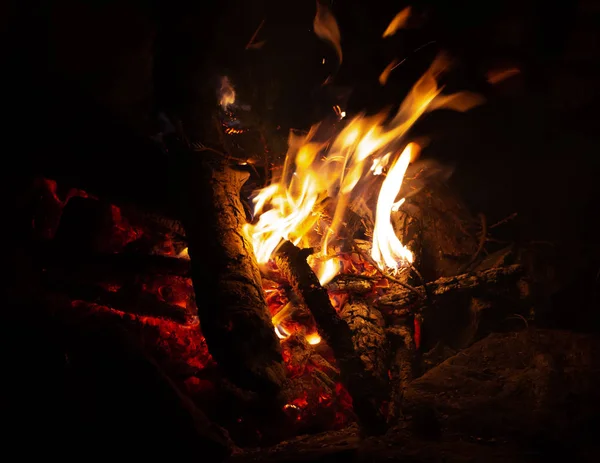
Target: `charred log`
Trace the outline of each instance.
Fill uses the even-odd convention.
[[[83,276],[100,280],[111,279],[117,279],[140,274],[173,275],[185,277],[190,276],[190,260],[156,255],[146,255],[130,253],[121,253],[111,254],[107,253],[75,254],[64,254],[60,250],[50,249],[45,254],[43,264],[45,269],[60,268],[64,275]]]
[[[495,268],[473,274],[464,274],[451,277],[443,277],[426,284],[429,293],[433,298],[433,303],[442,302],[445,297],[452,297],[459,293],[464,292],[476,295],[478,291],[504,291],[507,285],[518,290],[525,297],[529,296],[526,285],[525,270],[520,264],[506,267]],[[416,288],[421,292],[422,298],[414,292],[399,286],[392,286],[385,295],[377,299],[377,306],[381,308],[403,310],[418,305],[424,305],[426,292],[423,286]]]
[[[378,391],[381,393],[387,389],[387,356],[388,348],[386,336],[384,330],[384,320],[382,314],[376,309],[369,306],[366,302],[355,299],[345,304],[340,313],[341,318],[348,324],[352,333],[352,338],[355,350],[363,363],[365,369],[364,374],[372,376],[373,383],[378,385]]]
[[[188,190],[182,199],[184,222],[189,242],[189,252],[191,259],[191,274],[196,296],[206,298],[207,303],[199,304],[199,314],[203,330],[210,352],[232,381],[240,386],[257,392],[271,398],[277,395],[285,379],[285,374],[280,345],[270,318],[261,284],[261,277],[251,245],[242,230],[246,217],[239,194],[241,187],[248,178],[248,174],[230,169],[222,159],[213,157],[207,153],[196,153],[192,169],[185,180]]]
[[[413,331],[409,325],[410,320],[408,320],[404,326],[391,327],[386,330],[393,357],[390,369],[390,381],[391,385],[390,404],[388,416],[388,422],[393,423],[403,416],[403,402],[406,389],[415,377],[416,351]]]
[[[479,256],[478,249],[486,232],[481,230],[480,220],[472,216],[468,209],[458,196],[440,181],[429,181],[425,187],[420,186],[419,174],[415,173],[415,178],[411,183],[415,189],[400,210],[392,215],[395,230],[415,256],[415,264],[420,270],[426,280],[434,280],[440,277],[455,275],[465,270],[466,265]]]
[[[332,280],[332,281],[325,286],[328,291],[339,292],[346,292],[360,295],[369,293],[369,292],[373,291],[375,280],[373,279],[351,275],[340,275]]]
[[[281,245],[276,254],[276,260],[278,267],[311,312],[317,324],[319,334],[331,348],[340,367],[341,377],[353,399],[354,410],[365,432],[374,434],[384,432],[386,428],[384,420],[377,403],[374,392],[378,389],[372,375],[365,374],[365,364],[356,350],[353,341],[353,334],[347,322],[338,315],[331,303],[327,292],[321,285],[318,279],[306,261],[312,250],[301,250],[287,240]]]
[[[115,423],[101,434],[109,435],[116,432],[122,427],[125,432],[128,420],[139,428],[132,432],[146,431],[145,438],[179,441],[190,450],[196,445],[206,448],[209,455],[217,461],[221,460],[230,452],[233,445],[229,440],[226,431],[211,423],[207,417],[177,387],[162,370],[134,341],[126,330],[96,316],[86,318],[70,328],[71,332],[67,338],[66,347],[71,369],[85,377],[87,372],[94,384],[83,388],[84,390],[100,388],[101,400],[105,400],[108,410],[103,412],[108,415],[120,405],[125,411],[115,415],[124,417],[125,423]],[[156,417],[163,417],[161,425]],[[116,396],[123,396],[120,400]]]
[[[517,265],[511,266],[491,269],[475,273],[442,278],[427,284],[428,298],[422,286],[417,288],[421,295],[401,287],[392,286],[387,293],[376,301],[376,306],[380,309],[391,325],[403,324],[407,316],[420,314],[423,319],[424,349],[432,348],[439,340],[454,348],[464,348],[482,336],[503,327],[509,328],[508,319],[526,318],[530,316],[532,302],[529,283],[524,267]]]
[[[45,272],[44,281],[47,290],[62,291],[75,300],[81,300],[107,306],[120,311],[136,315],[168,319],[180,324],[189,324],[194,322],[195,314],[185,307],[162,301],[152,294],[141,292],[132,288],[124,287],[115,292],[110,291],[96,285],[61,278],[52,272]]]

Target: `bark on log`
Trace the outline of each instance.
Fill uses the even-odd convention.
[[[306,260],[311,250],[301,250],[287,240],[281,245],[276,254],[276,260],[278,267],[311,312],[317,324],[319,334],[327,343],[333,351],[340,368],[342,382],[345,384],[353,400],[353,407],[363,429],[366,433],[375,434],[385,432],[386,428],[385,421],[378,406],[374,392],[374,382],[371,375],[365,375],[365,366],[353,343],[351,330],[347,322],[340,317],[332,306],[327,292],[321,285]]]
[[[270,318],[261,284],[260,274],[251,245],[243,233],[242,227],[246,222],[244,209],[239,196],[240,188],[247,179],[248,173],[236,171],[228,167],[221,158],[214,157],[206,153],[196,153],[190,172],[184,181],[188,189],[185,198],[181,198],[183,209],[182,213],[189,243],[189,253],[191,260],[191,272],[202,328],[209,350],[216,361],[234,383],[270,398],[276,397],[286,379],[280,345]]]
[[[532,300],[529,283],[524,268],[518,265],[513,265],[470,274],[465,274],[447,278],[442,278],[427,284],[430,300],[426,299],[423,287],[417,287],[422,297],[406,289],[393,286],[387,293],[376,301],[376,305],[382,312],[390,325],[404,324],[407,317],[419,314],[422,318],[423,324],[422,328],[421,349],[426,352],[440,342],[454,349],[467,347],[482,336],[499,329],[512,328],[516,323],[523,324],[522,318],[530,318]]]
[[[154,255],[144,255],[129,253],[119,253],[115,254],[101,253],[69,255],[49,249],[44,257],[43,265],[45,269],[60,268],[64,275],[82,276],[104,280],[108,279],[113,280],[142,274],[173,275],[184,277],[190,276],[190,261],[186,259]]]
[[[357,294],[367,294],[373,290],[375,281],[370,279],[358,278],[351,275],[343,275],[335,278],[325,286],[328,291],[339,292],[347,292]]]
[[[457,293],[466,292],[475,295],[478,290],[486,291],[503,290],[507,286],[518,289],[523,298],[529,297],[525,274],[525,269],[519,265],[511,265],[513,266],[495,268],[473,274],[464,274],[452,277],[443,277],[426,284],[432,299],[432,304],[442,302],[445,297],[454,297]],[[402,287],[393,285],[385,294],[375,302],[380,309],[405,310],[415,306],[423,307],[425,300],[425,291],[422,285],[416,288],[423,294],[421,298],[414,292]]]
[[[388,345],[384,329],[384,320],[382,314],[376,309],[369,306],[366,302],[356,299],[345,303],[340,313],[341,318],[346,321],[352,333],[352,338],[355,350],[359,356],[365,368],[364,374],[372,376],[373,384],[378,385],[378,390],[374,390],[373,393],[384,393],[387,389],[387,365]]]
[[[388,421],[391,425],[396,422],[402,417],[404,393],[406,389],[415,376],[414,372],[416,360],[416,353],[413,330],[409,327],[408,320],[404,326],[391,327],[386,330],[393,355],[393,358],[390,370],[390,380],[391,386],[390,403],[388,415]]]
[[[396,233],[413,253],[415,258],[415,264],[426,280],[434,280],[440,277],[455,275],[461,273],[460,269],[476,254],[480,241],[479,236],[481,228],[479,220],[471,215],[466,206],[456,194],[442,182],[435,180],[429,181],[425,179],[419,182],[419,175],[414,173],[406,176],[417,178],[405,185],[405,189],[411,193],[399,211],[391,215]],[[422,182],[426,181],[426,186],[421,186]],[[418,169],[418,164],[412,168]]]
[[[197,321],[194,314],[186,308],[162,301],[152,294],[135,291],[121,290],[112,292],[95,285],[61,278],[51,272],[45,272],[44,281],[46,288],[57,291],[64,291],[72,299],[78,299],[107,306],[120,311],[136,315],[154,317],[167,319],[180,324],[190,324]]]

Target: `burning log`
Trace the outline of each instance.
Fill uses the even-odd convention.
[[[197,299],[206,298],[204,302],[198,303],[202,329],[212,356],[233,382],[270,398],[278,394],[285,380],[285,371],[279,342],[274,331],[262,288],[260,273],[250,243],[241,230],[247,219],[239,195],[240,189],[248,177],[247,173],[234,170],[226,165],[223,159],[214,157],[206,152],[195,157],[186,184],[188,189],[186,198],[182,198],[184,223],[189,244],[189,254],[191,258],[191,275]]]
[[[190,324],[194,322],[195,314],[193,314],[185,307],[162,301],[152,294],[130,290],[126,287],[122,288],[115,292],[109,291],[101,287],[76,281],[65,280],[52,273],[48,273],[44,276],[47,288],[64,291],[73,299],[78,299],[107,306],[126,313],[168,319],[180,324]]]
[[[331,348],[339,365],[342,381],[346,386],[353,400],[353,408],[365,432],[375,434],[385,432],[386,428],[385,421],[379,409],[374,393],[377,389],[377,383],[372,375],[365,374],[366,366],[360,354],[356,349],[353,340],[353,333],[347,322],[337,313],[332,305],[327,292],[321,285],[318,279],[306,261],[312,250],[301,250],[287,240],[281,245],[276,253],[276,260],[278,267],[311,312],[317,324],[319,334]]]
[[[337,292],[346,292],[360,295],[369,293],[373,290],[375,283],[375,279],[352,275],[341,275],[331,280],[333,281],[324,286],[328,291]]]
[[[457,195],[441,182],[425,178],[420,179],[418,174],[411,174],[417,177],[408,184],[419,194],[411,193],[402,208],[391,215],[395,230],[415,255],[415,266],[418,267],[426,280],[434,280],[440,277],[456,275],[464,272],[469,264],[477,258],[481,251],[480,246],[485,240],[485,234],[480,220],[473,216]],[[422,175],[428,175],[428,169],[423,169]],[[419,163],[412,168],[419,169]]]
[[[85,398],[84,406],[94,399],[99,400],[100,426],[95,423],[88,423],[94,431],[86,440],[112,442],[111,435],[124,432],[157,440],[155,448],[178,444],[179,448],[169,450],[190,452],[196,446],[206,451],[209,459],[222,462],[231,451],[233,445],[225,431],[211,422],[179,389],[153,359],[148,356],[127,330],[99,316],[87,316],[74,322],[67,322],[65,342],[71,370],[78,371],[81,376],[91,382],[84,388],[93,399]],[[113,425],[100,429],[102,425],[111,421]]]

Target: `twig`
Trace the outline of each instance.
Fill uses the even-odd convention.
[[[248,50],[254,42],[258,34],[264,25],[265,21],[265,19],[263,19],[260,23],[259,25],[252,36],[251,37],[248,43],[246,44],[245,49]]]
[[[478,247],[476,251],[471,258],[466,264],[459,268],[458,273],[464,273],[477,259],[481,253],[485,245],[487,238],[487,222],[486,218],[484,214],[480,213],[479,216],[481,223],[481,229],[482,227],[480,239]]]
[[[511,214],[498,222],[488,227],[489,229],[493,229],[508,222],[516,217],[517,217],[518,213],[516,212],[515,212]]]
[[[338,274],[330,281],[333,283],[341,279],[354,279],[358,280],[375,281],[379,280],[380,279],[372,276],[356,274]]]
[[[508,317],[506,318],[511,318],[515,319],[516,318],[520,319],[524,322],[527,329],[529,329],[529,325],[527,319],[522,315],[514,313],[512,317]]]
[[[430,288],[427,285],[425,280],[422,275],[416,268],[413,264],[409,262],[410,269],[416,274],[420,281],[420,282],[424,289],[425,293],[426,305],[430,305],[432,300],[432,296],[430,292]]]

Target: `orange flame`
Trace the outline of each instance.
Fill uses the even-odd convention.
[[[282,173],[271,185],[259,191],[254,200],[254,212],[259,220],[254,224],[246,224],[245,231],[252,243],[259,263],[267,263],[282,240],[290,240],[297,245],[313,247],[320,242],[320,252],[312,258],[311,263],[322,285],[328,282],[340,271],[340,260],[335,255],[334,244],[344,230],[347,211],[354,200],[368,197],[377,178],[390,163],[389,170],[379,193],[375,214],[374,237],[371,255],[380,268],[396,271],[412,262],[412,255],[396,236],[390,222],[390,213],[401,206],[403,200],[396,201],[407,167],[418,151],[417,144],[407,144],[404,139],[408,131],[425,112],[442,107],[464,111],[482,101],[467,93],[442,95],[435,78],[444,70],[445,61],[438,57],[413,87],[393,118],[389,122],[386,112],[372,117],[357,115],[330,142],[319,141],[319,125],[313,126],[308,134],[302,136],[291,133],[289,140],[289,148]],[[406,146],[400,157],[397,151]]]
[[[313,22],[314,33],[321,39],[330,43],[336,51],[340,65],[342,61],[341,34],[336,19],[328,8],[324,5],[317,1],[316,15]]]
[[[384,32],[382,37],[385,38],[394,35],[395,33],[406,25],[410,16],[411,11],[411,7],[409,6],[399,12],[392,20]]]
[[[496,84],[517,75],[521,73],[520,69],[515,67],[504,69],[494,69],[490,70],[486,73],[486,77],[487,81],[491,84]]]
[[[379,77],[379,81],[381,85],[385,85],[388,79],[391,72],[398,64],[397,58],[393,60],[388,64]]]
[[[219,103],[222,108],[225,109],[229,106],[235,103],[236,96],[235,91],[228,77],[225,76],[221,78],[221,84],[219,94],[219,99],[220,97]]]
[[[381,187],[377,203],[375,227],[374,226],[371,257],[383,269],[389,268],[393,271],[397,271],[408,263],[413,263],[413,253],[405,247],[397,237],[394,231],[391,220],[391,212],[398,209],[404,203],[404,198],[395,203],[395,199],[400,191],[406,170],[410,162],[415,159],[419,148],[415,143],[410,143],[406,147],[395,164],[390,170]]]

